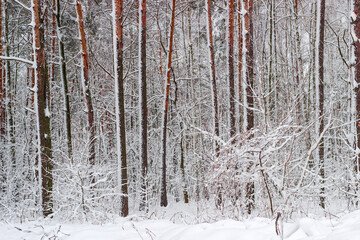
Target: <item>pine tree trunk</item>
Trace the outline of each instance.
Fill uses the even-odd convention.
[[[230,132],[230,136],[231,138],[235,136],[236,132],[236,127],[235,122],[236,118],[235,107],[235,101],[236,101],[235,97],[234,76],[234,0],[229,0],[228,5],[229,3],[228,10],[228,63],[229,85],[229,112]]]
[[[56,31],[58,35],[57,37],[59,42],[59,46],[60,68],[60,73],[63,86],[63,93],[64,103],[65,115],[64,120],[65,118],[64,124],[66,131],[66,142],[68,150],[68,156],[72,161],[72,142],[71,123],[71,119],[70,106],[68,86],[67,76],[67,72],[64,45],[60,30],[62,25],[61,21],[60,0],[55,0],[55,5],[54,14],[56,19],[57,31]]]
[[[354,64],[355,72],[355,79],[357,84],[355,88],[356,102],[356,126],[357,140],[356,144],[357,152],[360,148],[360,39],[360,0],[354,0],[354,12],[356,15],[356,19],[353,20],[355,34],[356,34],[354,45],[355,53],[355,66]],[[359,153],[356,159],[356,161],[354,165],[355,167],[355,172],[357,175],[360,171],[360,153]]]
[[[87,109],[88,121],[88,129],[90,134],[89,141],[89,156],[88,160],[91,165],[95,165],[95,132],[94,113],[90,88],[89,68],[89,64],[87,46],[86,40],[85,29],[83,18],[83,13],[82,9],[81,0],[76,0],[76,10],[77,14],[78,24],[80,39],[80,43],[82,59],[82,78],[86,105]]]
[[[44,3],[39,0],[33,0],[32,9],[32,19],[34,24],[33,31],[33,46],[35,67],[34,71],[35,75],[35,83],[34,92],[35,96],[34,101],[37,119],[38,135],[38,161],[40,172],[38,173],[41,183],[41,195],[43,214],[45,217],[53,213],[52,193],[53,183],[52,171],[53,167],[52,159],[52,151],[50,127],[50,117],[47,92],[49,82],[47,65],[45,53],[44,24],[43,13]]]
[[[123,59],[123,0],[113,0],[113,11],[114,20],[113,24],[114,32],[114,41],[113,39],[114,49],[115,87],[116,91],[115,97],[116,111],[116,125],[117,151],[119,171],[118,178],[119,184],[121,187],[121,214],[123,217],[127,216],[129,212],[128,201],[128,187],[127,166],[126,143],[125,113],[124,92],[124,79],[123,72],[124,74]]]
[[[238,120],[239,128],[239,133],[241,133],[242,129],[242,120],[243,122],[242,116],[243,108],[241,105],[243,93],[242,95],[242,73],[243,69],[242,65],[243,57],[243,40],[244,42],[243,35],[243,15],[241,14],[243,2],[243,0],[238,0],[238,33],[239,31],[238,38],[238,91],[239,99],[238,97],[239,105],[239,122]]]
[[[0,140],[1,144],[5,144],[3,142],[5,139],[6,130],[5,132],[6,126],[6,100],[5,83],[5,79],[3,75],[3,60],[0,59]],[[2,51],[3,47],[2,40],[2,1],[0,1],[0,56],[4,55],[3,54]],[[3,155],[2,149],[0,149],[0,162],[2,159],[2,153]]]
[[[162,170],[161,193],[161,200],[160,205],[164,207],[168,206],[167,193],[166,168],[166,160],[167,126],[168,107],[169,103],[170,85],[171,71],[172,63],[173,41],[174,34],[175,16],[175,6],[176,0],[172,0],[172,8],[171,25],[169,41],[169,45],[167,65],[167,79],[165,83],[164,104],[163,122],[162,131]]]
[[[209,46],[210,68],[210,74],[212,90],[213,112],[214,136],[219,137],[220,133],[219,128],[218,104],[217,95],[217,90],[215,64],[215,59],[212,29],[211,6],[211,0],[207,0],[207,6],[208,28],[208,42]],[[215,144],[215,149],[217,156],[219,153],[219,145],[216,139]]]
[[[319,121],[319,136],[324,130],[324,45],[325,23],[325,0],[318,0],[320,5],[320,16],[320,26],[318,26],[320,31],[319,34],[320,34],[319,38],[318,47],[318,61],[319,66],[318,71],[318,83],[319,115],[317,121]],[[321,180],[320,197],[320,206],[325,210],[325,198],[324,193],[325,195],[324,181],[325,177],[324,162],[324,138],[321,138],[319,144],[319,172]]]
[[[141,176],[142,180],[141,185],[141,198],[140,209],[141,211],[145,210],[146,206],[146,190],[147,192],[146,184],[148,163],[147,158],[147,121],[147,106],[146,71],[146,0],[141,0],[141,6],[139,6],[139,14],[140,12],[139,23],[140,26],[139,31],[139,65],[140,69],[139,74],[139,82],[140,90],[139,88],[140,100],[140,146],[141,172]]]
[[[253,93],[254,85],[254,61],[253,38],[253,22],[252,18],[253,14],[253,0],[248,0],[245,4],[245,8],[247,12],[245,16],[245,23],[247,32],[246,35],[246,44],[247,54],[246,59],[247,69],[247,73],[246,77],[247,81],[246,91],[247,105],[247,130],[249,131],[253,129],[254,125],[254,114],[253,110],[254,106],[254,91]],[[254,191],[254,182],[251,181],[246,184],[246,194],[247,202],[246,206],[248,214],[251,214],[252,210],[254,207],[255,198]],[[252,168],[250,164],[249,169]]]

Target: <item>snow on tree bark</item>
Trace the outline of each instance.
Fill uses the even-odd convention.
[[[354,88],[356,97],[356,136],[357,134],[356,141],[356,148],[357,156],[355,164],[355,172],[358,173],[360,172],[360,40],[359,42],[360,36],[360,0],[354,0],[354,8],[353,12],[356,17],[353,21],[354,27],[355,36],[353,36],[354,40],[355,61],[354,65],[355,71],[355,79],[356,83]]]
[[[116,135],[117,143],[118,173],[118,184],[121,188],[121,214],[123,217],[127,216],[129,212],[128,201],[128,188],[127,165],[126,145],[125,116],[124,89],[123,85],[124,83],[124,79],[123,72],[124,74],[123,57],[123,0],[113,0],[113,38],[114,54],[115,88],[115,97],[116,119]]]
[[[58,39],[58,43],[60,62],[60,76],[62,81],[64,107],[65,111],[64,120],[64,124],[66,131],[66,140],[68,151],[68,156],[72,161],[72,140],[71,125],[71,121],[70,104],[68,87],[67,72],[64,43],[62,37],[60,30],[62,26],[61,21],[60,0],[55,0],[54,13],[56,20],[56,34]]]
[[[234,0],[229,0],[228,3],[228,66],[229,88],[229,112],[230,134],[230,138],[234,137],[236,133],[236,128],[235,121],[236,117],[235,108],[235,101],[236,101],[235,97],[234,76]]]
[[[48,98],[46,89],[49,83],[47,66],[45,52],[44,25],[43,13],[44,3],[39,0],[33,0],[31,9],[32,15],[33,38],[34,76],[35,80],[34,87],[34,103],[36,115],[38,136],[37,135],[38,160],[38,180],[41,184],[41,202],[43,215],[47,216],[53,213],[52,193],[53,185],[53,179],[52,172],[53,168],[52,157],[52,150],[50,128],[50,116],[48,113]]]
[[[316,121],[319,121],[318,126],[319,127],[318,132],[320,138],[320,134],[324,131],[324,45],[325,23],[325,0],[318,0],[318,18],[317,16],[318,21],[317,32],[318,36],[317,40],[317,44],[318,67],[315,71],[318,71],[317,76],[317,100],[316,104],[318,108],[318,113]],[[325,177],[324,160],[325,156],[324,155],[325,151],[324,146],[324,139],[323,137],[320,139],[318,152],[319,160],[319,172],[321,185],[320,190],[320,206],[325,209],[325,194],[324,181]]]
[[[164,100],[163,124],[162,129],[162,169],[161,192],[161,200],[160,205],[164,207],[168,205],[167,195],[167,191],[166,168],[166,157],[167,123],[168,110],[169,100],[170,89],[171,71],[172,63],[173,41],[174,36],[175,14],[175,6],[176,0],[172,0],[172,5],[171,26],[169,40],[169,46],[167,64],[167,72],[165,85]]]
[[[251,131],[254,127],[254,110],[253,112],[254,104],[254,99],[255,95],[254,90],[254,64],[253,33],[253,0],[249,0],[245,2],[245,8],[246,12],[245,16],[246,36],[245,34],[246,44],[246,63],[247,67],[246,76],[246,85],[247,111],[247,131]],[[246,184],[246,194],[247,202],[246,206],[248,214],[251,214],[253,207],[254,209],[255,195],[254,182],[251,181]],[[251,166],[248,167],[250,170]]]
[[[211,10],[211,0],[207,0],[207,15],[208,19],[207,23],[208,37],[209,52],[210,64],[210,75],[212,91],[213,113],[213,120],[214,132],[215,136],[219,137],[220,133],[219,128],[219,123],[218,106],[217,91],[215,61],[214,47],[213,40]],[[215,149],[217,156],[219,152],[219,145],[217,141],[215,141]]]
[[[83,14],[81,0],[76,0],[75,6],[76,6],[77,17],[81,51],[81,58],[82,62],[81,63],[82,79],[83,89],[85,97],[85,101],[87,109],[86,109],[88,120],[88,129],[90,134],[89,141],[89,155],[88,160],[91,165],[95,165],[95,132],[94,113],[91,94],[90,88],[89,67],[89,63],[87,45],[85,32],[85,28],[83,18]]]
[[[148,121],[147,116],[147,104],[146,65],[146,9],[146,0],[141,0],[139,8],[139,64],[139,84],[140,106],[139,110],[140,120],[140,143],[141,175],[140,210],[144,211],[146,207],[147,177],[147,170],[148,166],[147,155],[147,135],[148,137],[147,129],[147,125]]]

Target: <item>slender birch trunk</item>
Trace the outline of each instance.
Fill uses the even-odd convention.
[[[160,205],[164,207],[168,205],[167,195],[166,166],[166,160],[167,126],[167,120],[169,100],[170,88],[171,71],[172,63],[173,41],[174,34],[175,16],[175,6],[176,0],[172,0],[172,6],[171,25],[169,41],[169,45],[167,65],[167,79],[165,83],[164,102],[163,124],[162,131],[162,170],[161,193],[161,201]]]

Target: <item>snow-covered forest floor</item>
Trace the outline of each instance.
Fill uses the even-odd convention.
[[[50,239],[55,240],[147,240],[248,240],[276,240],[282,238],[276,235],[275,228],[275,219],[261,218],[241,219],[238,221],[228,219],[205,222],[205,219],[201,220],[196,220],[196,213],[181,211],[175,206],[170,210],[169,208],[154,212],[146,217],[138,215],[133,215],[126,218],[115,218],[102,224],[80,223],[66,223],[62,224],[55,220],[50,220],[32,221],[24,223],[10,223],[5,221],[0,223],[0,240],[46,240]],[[329,215],[325,218],[316,216],[310,217],[302,217],[284,220],[283,227],[283,239],[294,240],[360,240],[360,210],[349,213],[345,213],[334,215]]]

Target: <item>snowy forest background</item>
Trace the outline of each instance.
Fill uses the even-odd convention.
[[[49,216],[65,220],[105,221],[115,215],[154,214],[160,205],[165,207],[177,202],[196,204],[199,218],[211,211],[233,219],[248,215],[270,217],[279,211],[288,218],[295,214],[325,214],[332,211],[355,210],[358,206],[360,176],[359,172],[360,94],[358,90],[357,50],[360,2],[355,0],[228,0],[147,0],[91,0],[87,1],[37,0],[1,0],[0,121],[0,219],[25,220]]]

